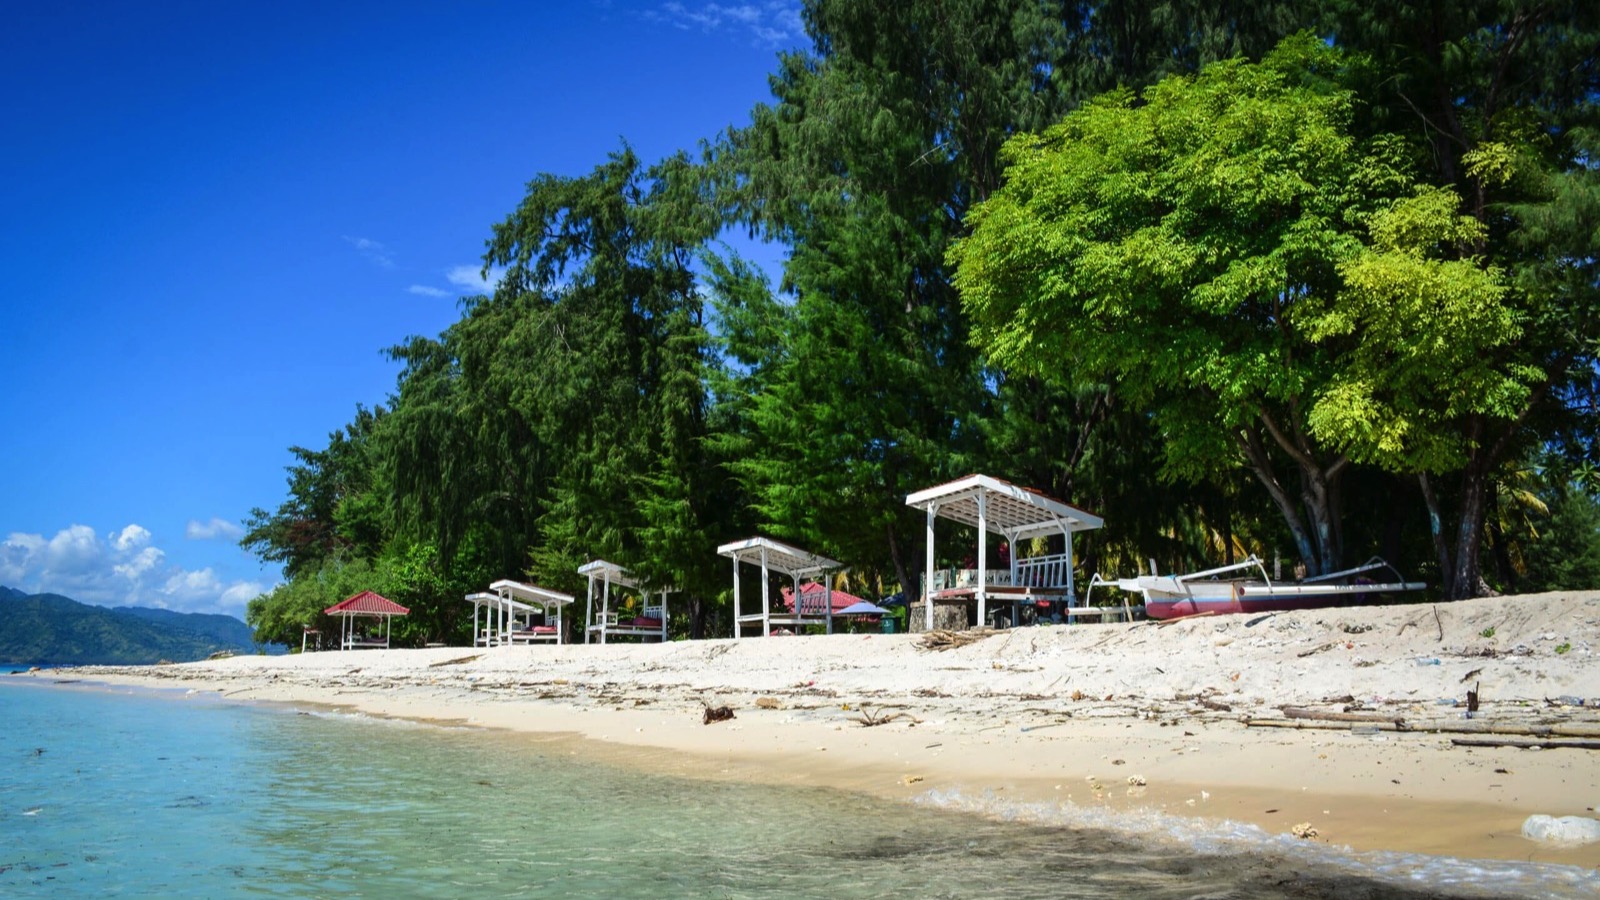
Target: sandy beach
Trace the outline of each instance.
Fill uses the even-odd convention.
[[[1559,847],[1522,838],[1521,826],[1530,814],[1595,817],[1600,800],[1600,750],[1571,745],[1600,741],[1600,592],[1558,593],[1442,604],[1197,618],[1175,622],[1060,626],[999,631],[954,648],[929,649],[923,635],[848,635],[637,644],[350,651],[131,668],[94,667],[11,676],[220,692],[228,698],[340,707],[368,714],[513,730],[571,743],[570,751],[680,775],[827,786],[1005,815],[1047,810],[1059,819],[1172,835],[1199,819],[1255,825],[1267,833],[1351,848],[1600,867],[1600,843]],[[730,707],[735,718],[706,725],[705,705]],[[1466,716],[1467,691],[1478,689],[1481,709]],[[1461,741],[1535,743],[1534,747],[1465,745]]]

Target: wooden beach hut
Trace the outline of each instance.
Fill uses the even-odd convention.
[[[603,645],[609,637],[638,637],[644,641],[653,640],[665,642],[667,638],[669,589],[647,589],[622,566],[603,560],[594,560],[579,567],[577,571],[588,581],[584,641],[589,644],[594,636]],[[633,592],[641,602],[635,615],[622,616],[614,605],[614,585],[618,602],[623,591]],[[599,602],[598,617],[595,608],[597,598]]]
[[[828,575],[843,568],[839,562],[765,537],[758,536],[725,544],[718,548],[718,554],[733,559],[734,613],[734,638],[738,640],[745,625],[760,622],[763,636],[771,635],[774,624],[795,629],[814,625],[823,626],[827,633],[832,633],[833,609],[830,590],[826,588]],[[742,613],[740,563],[759,566],[761,573],[761,613]],[[791,577],[800,602],[789,610],[774,610],[770,595],[772,571]],[[799,590],[801,581],[808,578],[824,584],[823,592],[808,595]]]
[[[341,619],[341,650],[368,648],[389,648],[390,642],[392,617],[409,615],[409,609],[399,605],[372,591],[362,591],[324,610],[324,614]],[[355,627],[358,618],[369,618],[380,620],[382,624],[381,637],[374,633],[361,632]]]
[[[1041,493],[991,476],[976,474],[907,495],[907,505],[926,511],[926,567],[923,584],[926,629],[933,630],[935,604],[976,605],[976,623],[986,625],[990,602],[1013,606],[1012,622],[1019,621],[1016,611],[1023,602],[1064,603],[1066,616],[1098,613],[1078,606],[1073,581],[1072,534],[1103,527],[1102,518]],[[977,528],[976,569],[935,569],[935,522],[939,517]],[[1024,541],[1058,534],[1064,538],[1063,552],[1024,557],[1018,555]],[[991,533],[1004,538],[1010,551],[1001,568],[990,568],[986,536]]]

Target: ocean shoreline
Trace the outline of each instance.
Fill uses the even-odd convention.
[[[1078,625],[1002,632],[950,651],[922,650],[917,635],[845,635],[668,643],[368,651],[228,659],[169,666],[53,669],[31,677],[214,692],[225,698],[340,708],[371,715],[583,739],[570,750],[668,774],[835,788],[917,803],[952,796],[964,803],[1098,811],[1109,817],[1227,820],[1277,836],[1309,823],[1314,841],[1364,852],[1393,852],[1577,866],[1592,872],[1600,865],[1600,845],[1559,848],[1522,839],[1520,824],[1530,814],[1596,816],[1600,775],[1591,750],[1456,746],[1439,733],[1247,727],[1243,720],[1275,717],[1288,705],[1328,709],[1358,706],[1411,722],[1440,722],[1461,716],[1458,707],[1440,704],[1476,682],[1485,699],[1477,722],[1600,724],[1600,709],[1546,703],[1600,697],[1600,592],[1475,600],[1457,604],[1315,610],[1261,617],[1216,617],[1162,625]],[[702,724],[704,703],[734,708],[731,721]]]

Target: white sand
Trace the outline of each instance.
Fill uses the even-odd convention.
[[[1600,702],[1600,592],[1558,593],[1447,604],[1199,618],[1169,624],[1095,625],[1017,629],[946,651],[921,650],[919,635],[844,635],[667,643],[368,651],[272,657],[252,656],[181,665],[44,672],[34,676],[219,691],[231,698],[338,705],[373,714],[545,733],[568,733],[606,743],[574,749],[678,774],[833,786],[899,798],[926,797],[930,789],[1125,811],[1233,819],[1280,834],[1309,821],[1322,842],[1365,848],[1600,866],[1600,846],[1553,848],[1520,837],[1521,824],[1531,814],[1596,816],[1600,800],[1600,750],[1459,747],[1426,726],[1526,728],[1548,723],[1600,730],[1600,706],[1573,707],[1561,697]],[[1246,718],[1282,719],[1282,705],[1376,713],[1406,721],[1409,731],[1246,727]],[[733,707],[737,719],[705,726],[700,719],[704,702]],[[1463,715],[1466,690],[1481,684],[1482,710],[1470,723]],[[897,716],[870,728],[862,716]]]

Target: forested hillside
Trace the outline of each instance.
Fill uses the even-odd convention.
[[[771,98],[740,124],[664,161],[641,161],[625,143],[581,177],[532,173],[522,204],[486,229],[485,270],[505,271],[493,294],[465,300],[460,320],[439,335],[412,336],[389,350],[401,373],[389,398],[365,398],[324,448],[294,447],[286,499],[255,511],[242,545],[284,569],[286,582],[249,606],[258,637],[293,643],[324,606],[369,587],[414,610],[395,625],[402,641],[462,638],[471,610],[460,597],[505,576],[578,592],[577,565],[604,557],[681,591],[687,634],[725,634],[731,583],[717,543],[760,531],[847,562],[856,594],[917,593],[924,531],[905,494],[972,472],[990,473],[1096,511],[1107,523],[1076,546],[1080,576],[1201,568],[1253,553],[1321,574],[1382,554],[1446,600],[1494,591],[1600,587],[1600,368],[1600,169],[1600,5],[1576,2],[1038,2],[1034,0],[809,0],[803,11],[812,47],[776,59]],[[787,249],[773,281],[718,240],[745,231]]]
[[[250,629],[240,620],[218,615],[188,614],[148,608],[127,607],[114,609],[84,604],[54,593],[31,595],[0,585],[0,663],[24,665],[102,664],[109,665],[152,664],[162,661],[181,662],[197,660],[223,650],[247,652],[253,648]]]

